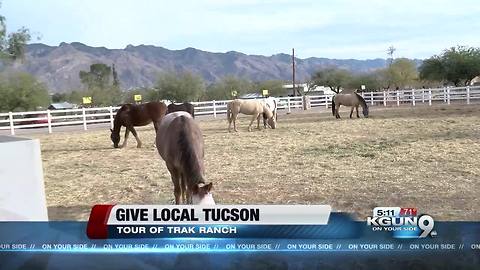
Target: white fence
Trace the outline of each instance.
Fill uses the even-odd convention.
[[[87,130],[89,124],[104,123],[109,123],[112,128],[115,114],[120,107],[102,107],[100,108],[91,108],[21,112],[0,113],[0,130],[10,130],[11,135],[15,135],[15,130],[18,129],[42,127],[47,128],[49,133],[53,132],[52,127],[76,125],[82,125],[84,130]],[[469,104],[476,100],[480,100],[480,86],[474,87],[463,87],[451,88],[451,87],[432,89],[416,89],[378,92],[365,92],[361,94],[367,102],[369,106],[398,106],[406,104],[414,106],[421,104],[430,105],[438,103],[450,104],[459,102]],[[218,114],[225,114],[228,100],[214,101],[198,102],[191,102],[195,107],[195,115],[211,115],[216,118]],[[279,99],[278,109],[281,110],[304,109],[304,101],[303,97],[283,97]],[[309,96],[311,107],[322,107],[328,109],[331,105],[332,95],[320,95],[318,96]]]

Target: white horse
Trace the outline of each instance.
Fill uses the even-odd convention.
[[[276,98],[272,97],[268,97],[263,100],[263,102],[267,108],[271,111],[276,122],[278,119],[277,111],[278,105],[278,101]],[[265,113],[264,112],[263,117],[264,128],[267,128],[267,117]]]

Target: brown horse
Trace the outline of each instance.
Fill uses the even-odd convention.
[[[167,114],[177,111],[185,111],[191,114],[193,118],[195,117],[194,114],[194,105],[190,104],[192,103],[185,102],[183,103],[178,105],[173,103],[168,105],[167,108]]]
[[[147,103],[138,105],[132,104],[124,104],[117,112],[114,119],[114,127],[111,131],[111,139],[115,148],[119,148],[120,136],[120,131],[122,126],[126,127],[124,142],[121,147],[127,147],[127,140],[130,132],[133,134],[137,142],[137,148],[141,148],[142,144],[133,126],[145,126],[153,122],[156,131],[157,129],[157,123],[159,123],[167,111],[166,105],[162,102],[149,102]]]
[[[215,204],[211,193],[212,183],[205,184],[204,173],[204,145],[202,132],[191,115],[186,112],[178,111],[166,115],[163,119],[159,126],[156,137],[156,144],[158,152],[165,162],[170,173],[174,187],[175,203],[180,204],[184,202],[196,204]]]
[[[332,99],[332,113],[337,119],[341,118],[338,112],[341,104],[342,105],[349,106],[353,107],[351,109],[350,118],[352,118],[352,115],[355,108],[356,110],[356,114],[358,119],[359,118],[358,107],[362,105],[363,111],[363,113],[364,117],[368,118],[369,111],[366,103],[362,96],[359,95],[355,92],[347,94],[339,94],[335,95]]]
[[[248,130],[251,131],[251,127],[256,118],[257,120],[257,128],[260,129],[260,117],[265,114],[268,124],[272,129],[276,129],[276,120],[272,111],[268,108],[264,102],[257,100],[245,100],[235,99],[227,104],[227,117],[229,124],[229,133],[231,130],[231,126],[232,120],[234,125],[234,129],[237,133],[236,120],[240,112],[247,115],[252,115],[252,117]]]

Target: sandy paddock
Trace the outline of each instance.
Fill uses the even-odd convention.
[[[371,117],[367,119],[348,119],[348,108],[341,109],[342,120],[337,120],[327,111],[310,111],[280,115],[277,129],[247,131],[249,119],[239,118],[239,133],[228,133],[225,115],[217,119],[203,119],[198,121],[203,131],[206,145],[206,178],[214,183],[214,195],[218,204],[331,204],[334,210],[352,212],[359,218],[369,215],[374,206],[395,206],[416,207],[439,220],[480,220],[480,105],[447,105],[430,107],[406,107],[371,110]],[[168,171],[153,145],[154,139],[153,125],[138,129],[145,148],[137,149],[132,135],[126,149],[113,149],[107,128],[93,131],[61,132],[46,135],[29,135],[41,141],[49,216],[53,220],[86,220],[92,205],[102,203],[143,204],[171,204],[173,200],[173,188]]]

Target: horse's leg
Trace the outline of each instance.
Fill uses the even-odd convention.
[[[356,112],[357,118],[360,118],[358,110],[359,105],[357,105],[356,108]]]
[[[339,112],[340,104],[336,104],[335,108],[336,118],[339,119],[341,118],[339,114]]]
[[[352,118],[353,112],[355,108],[353,105],[351,108],[350,118]]]
[[[236,126],[236,123],[239,113],[238,111],[237,113],[233,114],[233,118],[234,130],[236,132],[238,132],[238,130]]]
[[[125,133],[124,142],[122,144],[121,148],[123,148],[127,146],[127,142],[129,134],[129,132],[130,132],[128,128],[126,128]]]
[[[256,121],[254,120],[258,118],[258,114],[254,114],[249,125],[248,130],[249,131],[251,131],[251,127],[253,124],[254,121]]]
[[[257,129],[260,130],[260,124],[259,126],[260,121],[260,117],[264,115],[263,114],[259,114],[257,118]]]
[[[142,144],[139,138],[138,137],[137,133],[133,126],[129,127],[130,130],[134,136],[137,142],[137,148],[141,148]]]

